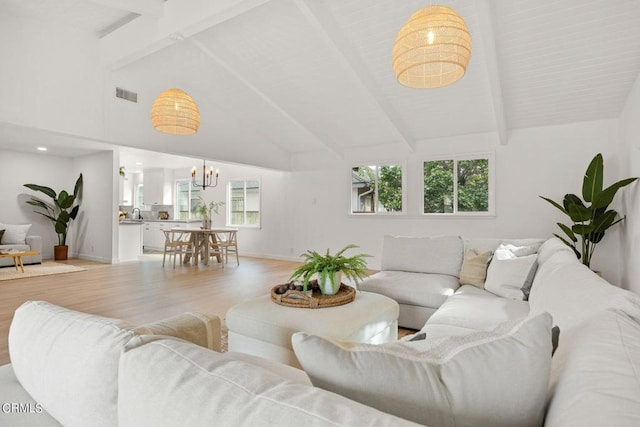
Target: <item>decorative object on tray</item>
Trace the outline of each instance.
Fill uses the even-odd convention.
[[[34,184],[24,184],[24,186],[34,191],[38,191],[43,193],[51,198],[53,202],[46,202],[36,197],[31,197],[26,203],[41,209],[43,211],[33,211],[48,219],[53,223],[55,232],[58,236],[58,245],[54,246],[54,260],[66,260],[68,256],[68,247],[66,243],[67,234],[72,220],[75,220],[78,214],[83,192],[83,176],[81,172],[76,182],[72,195],[62,189],[58,194],[52,189],[48,187]]]
[[[568,226],[562,223],[556,223],[569,239],[568,240],[555,233],[553,234],[571,248],[584,265],[589,267],[595,247],[603,238],[606,230],[624,219],[624,217],[618,218],[618,212],[612,209],[608,209],[615,195],[619,189],[630,184],[638,179],[637,177],[623,179],[603,189],[603,156],[599,152],[592,160],[587,169],[583,178],[582,195],[584,201],[578,196],[574,194],[566,194],[563,199],[562,205],[546,197],[539,196],[561,211],[570,218],[572,225]],[[577,248],[578,240],[577,236],[581,236],[580,249]]]
[[[356,290],[352,287],[341,283],[338,291],[332,295],[324,295],[319,292],[320,288],[316,280],[311,280],[308,286],[315,289],[311,295],[309,295],[310,291],[306,291],[300,290],[301,286],[292,284],[277,285],[271,289],[271,299],[278,304],[291,307],[306,308],[321,308],[332,307],[346,304],[354,300],[356,295]]]
[[[325,255],[320,255],[318,252],[309,250],[300,256],[304,259],[304,264],[294,271],[291,277],[291,280],[302,278],[304,283],[305,292],[311,278],[316,273],[320,291],[325,295],[332,295],[337,293],[340,287],[342,275],[353,281],[357,288],[359,279],[362,279],[368,275],[365,258],[372,256],[367,254],[359,254],[348,257],[343,255],[347,250],[359,247],[350,243],[334,255],[331,256],[328,248]]]

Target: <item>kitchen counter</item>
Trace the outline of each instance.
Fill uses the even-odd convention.
[[[125,221],[127,220],[120,222],[119,233],[118,256],[119,262],[132,261],[138,260],[138,256],[142,255],[142,231],[143,221]]]

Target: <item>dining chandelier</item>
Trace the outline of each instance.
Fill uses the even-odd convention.
[[[200,116],[198,108],[193,99],[186,93],[180,89],[172,88],[164,91],[157,97],[153,104],[151,111],[151,120],[154,127],[159,132],[176,135],[191,135],[196,133],[199,127],[200,121]]]
[[[208,187],[216,187],[218,183],[219,170],[215,170],[215,182],[214,179],[214,170],[212,166],[207,170],[206,163],[203,159],[202,174],[202,181],[198,182],[196,179],[197,170],[195,165],[191,170],[192,182],[193,187],[200,187],[204,190]]]
[[[471,37],[464,21],[454,10],[446,6],[438,5],[432,5],[415,12],[400,30],[395,41],[392,58],[392,66],[398,80],[402,85],[412,88],[437,88],[452,84],[464,76],[471,53]]]

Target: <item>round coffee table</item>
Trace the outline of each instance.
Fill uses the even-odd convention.
[[[228,350],[238,352],[252,354],[296,367],[301,367],[293,351],[290,337],[296,332],[302,331],[338,340],[366,343],[379,344],[397,340],[397,322],[399,311],[398,303],[392,299],[379,294],[359,291],[352,302],[339,306],[313,309],[283,306],[272,301],[270,294],[249,300],[232,307],[227,311],[225,320],[228,330]]]

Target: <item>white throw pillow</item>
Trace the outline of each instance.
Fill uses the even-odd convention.
[[[117,426],[118,366],[121,352],[134,334],[123,321],[77,312],[40,301],[25,303],[16,310],[10,329],[8,339],[10,356],[15,374],[23,388],[53,417],[64,426]]]
[[[489,291],[499,296],[520,300],[522,300],[524,296],[521,289],[525,284],[538,256],[534,253],[538,248],[534,246],[517,247],[512,245],[501,244],[496,250],[487,272],[487,276],[484,288]]]
[[[0,224],[0,228],[5,230],[2,240],[1,244],[26,244],[26,236],[32,224],[17,225],[5,224]]]
[[[551,361],[551,315],[544,313],[536,316],[504,323],[492,331],[477,332],[462,336],[412,342],[398,342],[381,345],[339,342],[300,332],[293,335],[292,342],[296,355],[315,386],[329,390],[389,413],[432,427],[510,427],[515,426],[530,427],[542,425]]]

